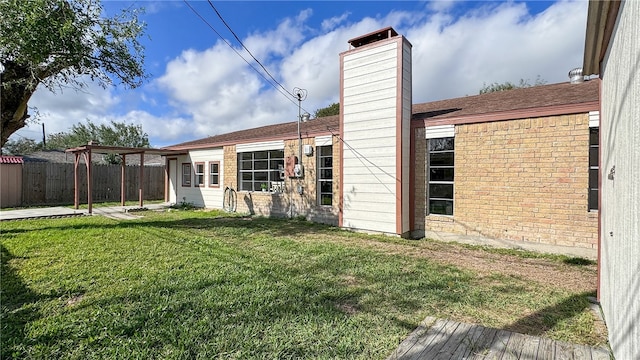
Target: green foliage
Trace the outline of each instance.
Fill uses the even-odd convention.
[[[519,84],[515,84],[508,81],[503,83],[499,83],[495,82],[486,86],[485,82],[482,89],[480,89],[479,94],[484,94],[494,92],[505,91],[520,88],[525,88],[529,87],[542,85],[546,84],[546,81],[542,79],[538,76],[535,81],[533,85],[529,83],[529,79],[525,80],[520,78]]]
[[[2,257],[2,335],[0,339],[0,358],[42,359],[57,358],[108,359],[263,358],[368,359],[389,355],[426,315],[474,322],[499,329],[517,323],[522,331],[566,341],[594,343],[594,321],[583,292],[567,290],[552,279],[545,283],[499,273],[502,264],[494,258],[495,273],[484,274],[415,255],[415,251],[431,243],[355,233],[302,221],[231,217],[221,211],[175,211],[159,213],[145,212],[142,219],[120,222],[98,216],[75,218],[4,222],[0,234]],[[452,258],[459,255],[459,248],[442,243],[438,246],[450,249]],[[478,261],[485,260],[486,252],[479,250],[473,254]]]
[[[28,102],[38,85],[42,84],[53,92],[63,87],[81,88],[85,85],[80,76],[85,76],[105,87],[115,83],[120,83],[130,87],[139,87],[145,77],[143,64],[144,60],[143,47],[139,41],[146,26],[137,19],[139,10],[131,8],[110,18],[102,16],[102,6],[98,0],[0,0],[0,57],[5,68],[2,78],[2,146],[10,135],[24,126],[28,116]]]
[[[64,132],[52,134],[47,137],[47,141],[46,148],[52,150],[62,150],[87,144],[90,140],[105,146],[140,147],[146,148],[150,146],[147,133],[145,133],[140,125],[127,124],[123,122],[119,122],[111,121],[110,125],[104,124],[97,125],[88,120],[84,123],[74,124],[69,132]],[[109,163],[117,164],[121,161],[113,154],[107,154],[104,159]]]
[[[26,155],[38,151],[42,149],[42,143],[39,143],[32,139],[26,138],[21,138],[17,140],[11,140],[4,144],[2,148],[2,154],[21,155]]]
[[[314,118],[315,117],[316,118],[335,115],[339,115],[340,108],[340,104],[338,103],[334,103],[326,107],[316,110]]]

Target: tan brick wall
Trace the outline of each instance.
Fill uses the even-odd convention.
[[[289,217],[302,216],[313,221],[337,225],[338,221],[339,179],[339,155],[338,140],[334,136],[333,143],[333,177],[334,199],[331,207],[317,205],[317,169],[316,164],[317,156],[314,138],[301,139],[303,145],[308,144],[313,146],[315,152],[310,156],[302,155],[302,163],[304,167],[304,179],[285,179],[285,187],[283,193],[237,191],[237,212],[266,216]],[[235,146],[226,146],[224,150],[224,185],[237,190],[238,186],[237,171],[237,156]],[[285,141],[284,156],[298,155],[299,150],[297,139]],[[303,195],[299,194],[297,190],[298,185],[303,186]]]
[[[431,215],[426,216],[426,226],[428,230],[487,236],[494,238],[591,248],[597,248],[597,213],[587,211],[588,165],[588,143],[589,139],[588,114],[562,116],[462,125],[456,126],[455,149],[455,172],[454,217]]]

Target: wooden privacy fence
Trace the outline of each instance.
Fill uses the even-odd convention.
[[[22,173],[22,206],[74,204],[74,165],[65,163],[33,163],[29,162],[23,164]],[[103,165],[93,164],[93,202],[119,202],[121,185],[121,165]],[[144,200],[164,200],[164,188],[165,168],[161,166],[145,166],[143,176]],[[126,166],[125,188],[127,200],[138,200],[139,177],[140,167],[136,165]],[[78,169],[79,181],[79,198],[81,204],[87,202],[87,175],[84,165],[80,164]]]

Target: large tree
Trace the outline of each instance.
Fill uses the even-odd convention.
[[[52,134],[47,137],[46,148],[51,150],[55,149],[60,150],[76,147],[87,144],[91,140],[101,145],[110,146],[135,147],[142,147],[146,148],[150,147],[147,133],[145,133],[140,125],[135,125],[112,121],[110,125],[104,124],[97,125],[87,119],[87,123],[73,124],[70,131]],[[119,163],[120,159],[116,156],[112,154],[108,154],[103,157],[109,163]]]
[[[119,83],[132,88],[139,86],[145,78],[143,47],[139,41],[144,32],[144,25],[138,21],[138,10],[128,9],[113,17],[102,17],[103,8],[98,0],[0,0],[0,61],[5,68],[1,76],[1,147],[5,144],[11,134],[25,126],[28,118],[28,102],[38,86],[42,85],[55,92],[64,87],[81,88],[86,84],[82,81],[87,78],[105,87]]]
[[[324,117],[326,116],[339,115],[340,105],[339,103],[334,103],[324,108],[318,109],[317,109],[315,113],[315,118]]]
[[[529,79],[525,80],[520,78],[519,84],[515,84],[508,81],[503,83],[499,83],[495,82],[491,84],[487,85],[486,83],[483,84],[483,88],[479,90],[479,94],[485,94],[495,92],[505,91],[520,88],[525,88],[542,85],[546,84],[546,81],[542,79],[538,76],[533,84],[529,83]]]

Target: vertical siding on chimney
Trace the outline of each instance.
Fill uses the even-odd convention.
[[[343,149],[343,207],[342,226],[352,228],[392,233],[397,233],[397,205],[400,195],[397,191],[397,167],[398,99],[399,90],[398,49],[401,43],[396,40],[382,41],[343,54],[342,98],[342,129],[344,142]]]

